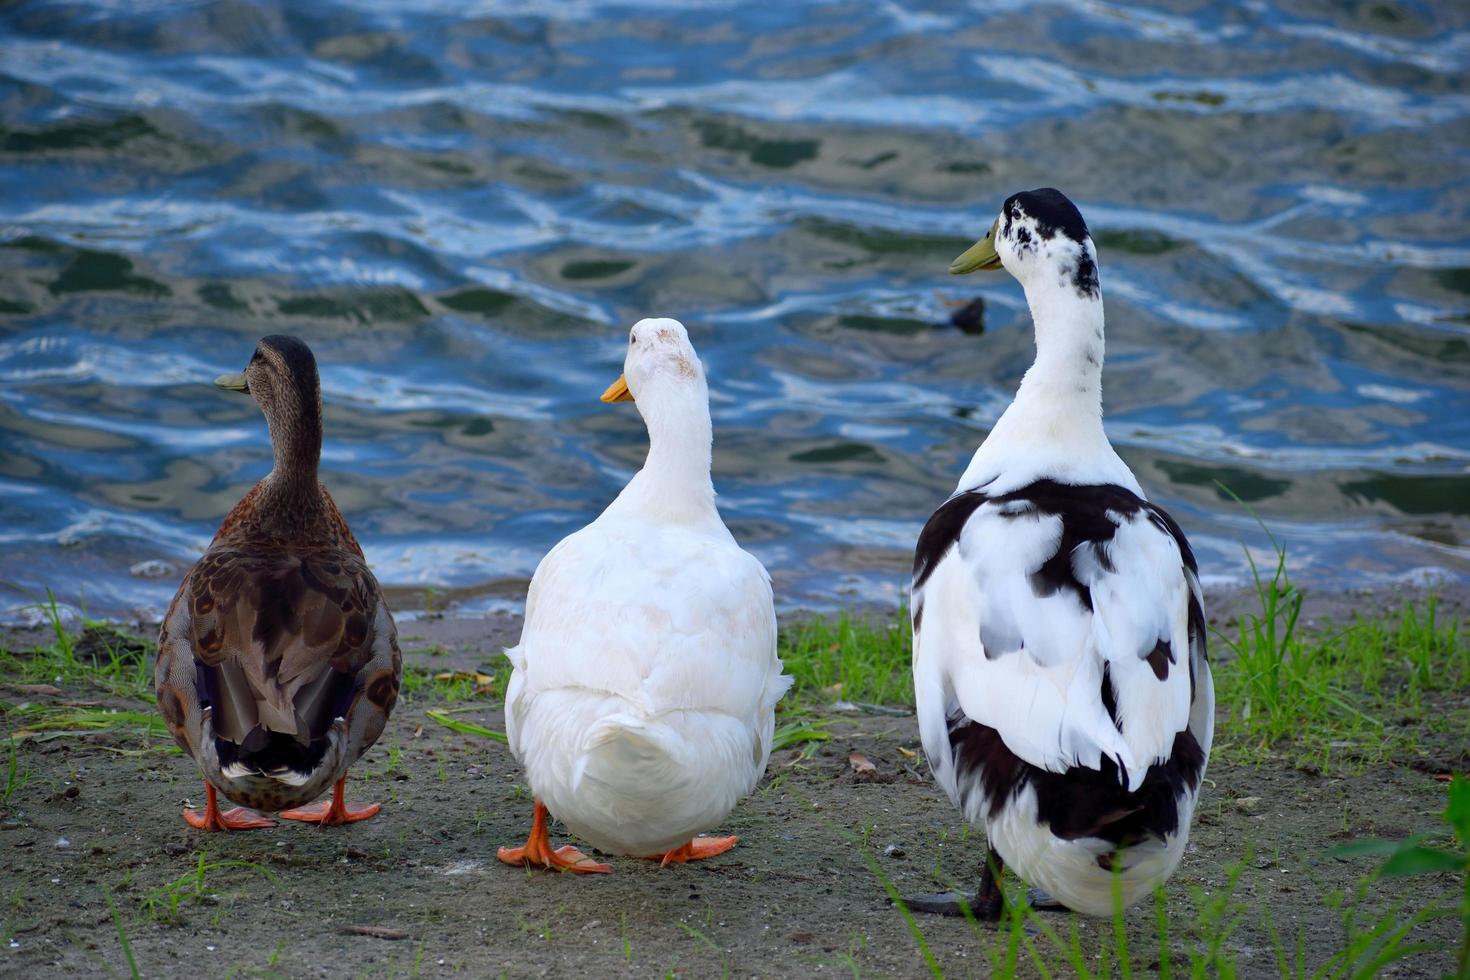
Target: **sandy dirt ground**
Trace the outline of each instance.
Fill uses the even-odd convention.
[[[912,894],[975,880],[984,850],[926,774],[912,715],[816,711],[831,740],[775,753],[763,785],[718,830],[742,838],[735,850],[706,862],[667,868],[619,857],[610,876],[570,876],[513,869],[496,863],[495,847],[523,841],[532,808],[519,770],[504,744],[447,729],[425,714],[430,709],[467,709],[453,716],[501,730],[501,702],[495,693],[447,704],[426,693],[402,699],[386,734],[352,774],[349,798],[384,802],[378,818],[340,829],[287,824],[261,831],[209,835],[186,827],[179,810],[204,798],[193,764],[162,737],[127,732],[24,740],[16,753],[19,786],[0,810],[0,974],[14,976],[129,974],[118,925],[145,976],[689,976],[929,976],[918,942],[885,889]],[[1239,919],[1226,942],[1246,976],[1277,976],[1271,927],[1316,964],[1344,943],[1343,918],[1327,899],[1355,889],[1371,863],[1328,856],[1328,848],[1361,837],[1400,837],[1434,826],[1446,795],[1438,774],[1470,768],[1470,747],[1444,740],[1422,744],[1415,756],[1346,777],[1282,766],[1243,766],[1214,761],[1186,859],[1168,889],[1169,956],[1177,969],[1204,940],[1191,930],[1201,909],[1225,895],[1232,867],[1241,867],[1229,909]],[[485,620],[425,619],[401,624],[407,664],[436,672],[490,665],[519,628],[509,615]],[[990,976],[997,932],[959,920],[921,917],[922,939],[947,976]],[[1369,919],[1402,901],[1408,911],[1453,895],[1454,881],[1441,877],[1374,884],[1362,912]],[[1157,920],[1150,902],[1126,916],[1134,962],[1147,975],[1158,975]],[[1045,921],[1090,952],[1112,924],[1051,913]],[[1339,618],[1358,603],[1393,605],[1395,596],[1343,597],[1311,606],[1311,617]],[[0,691],[6,703],[42,698],[141,707],[72,688],[54,696]],[[1451,969],[1450,953],[1410,960],[1396,975],[1437,976]],[[1457,934],[1454,920],[1440,919],[1418,930],[1418,938],[1451,947]],[[9,648],[25,649],[39,634],[11,630]],[[1043,936],[1034,936],[1054,965],[1062,961]],[[872,771],[855,772],[854,753],[872,763]],[[1228,619],[1232,599],[1215,601]]]

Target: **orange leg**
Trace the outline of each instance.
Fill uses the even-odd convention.
[[[684,845],[660,855],[649,855],[644,860],[657,860],[664,866],[712,857],[725,852],[734,847],[739,839],[735,836],[723,837],[696,837]]]
[[[521,848],[500,847],[496,857],[503,863],[533,867],[538,865],[550,869],[576,873],[611,873],[611,865],[598,863],[571,845],[552,850],[547,827],[548,811],[540,801],[536,799],[533,814],[533,825],[526,843]]]
[[[345,775],[334,784],[332,800],[279,812],[279,816],[284,819],[316,823],[322,826],[335,826],[369,819],[381,810],[381,803],[372,803],[359,807],[348,807],[344,801]]]
[[[223,812],[218,809],[216,788],[211,784],[206,783],[206,806],[202,814],[192,808],[185,808],[183,814],[185,821],[194,828],[211,831],[220,831],[258,829],[276,826],[274,821],[245,808],[237,807]]]

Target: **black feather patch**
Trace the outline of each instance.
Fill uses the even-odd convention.
[[[1166,512],[1128,489],[1115,484],[1074,485],[1043,479],[1008,493],[991,496],[978,489],[955,494],[935,511],[919,536],[915,557],[912,591],[917,593],[946,554],[955,546],[976,509],[985,504],[995,504],[994,514],[1009,520],[1058,517],[1063,529],[1055,551],[1028,575],[1034,596],[1045,598],[1063,592],[1071,593],[1085,610],[1093,611],[1091,591],[1076,576],[1074,557],[1079,548],[1090,548],[1101,570],[1111,574],[1117,571],[1109,548],[1121,523],[1143,513],[1157,529],[1173,538],[1191,586],[1188,613],[1188,632],[1192,651],[1206,656],[1206,631],[1203,609],[1193,584],[1198,580],[1195,556],[1178,524]],[[1138,651],[1161,681],[1167,678],[1169,666],[1178,661],[1170,642],[1162,639],[1150,650]],[[1008,649],[1018,647],[1025,637],[1003,639]],[[997,624],[988,624],[998,643],[1003,632]],[[991,653],[991,643],[984,643],[988,657]]]
[[[1099,565],[1108,570],[1112,565],[1107,549],[1123,519],[1131,517],[1147,505],[1140,497],[1125,488],[1115,485],[1069,485],[1050,480],[1040,480],[1013,492],[993,498],[997,504],[1022,504],[1002,510],[1004,516],[1040,515],[1060,517],[1062,524],[1062,534],[1056,551],[1030,575],[1034,595],[1044,598],[1065,590],[1072,593],[1086,610],[1093,610],[1091,591],[1076,577],[1072,555],[1080,546],[1091,545],[1099,557]]]
[[[1078,293],[1085,298],[1097,298],[1100,293],[1099,279],[1097,266],[1088,248],[1085,244],[1081,250],[1072,274],[1072,284]]]
[[[306,777],[315,771],[330,747],[330,738],[320,737],[304,744],[292,735],[257,728],[252,730],[244,743],[239,745],[221,737],[215,738],[215,746],[221,770],[233,764],[243,765],[261,774],[266,774],[286,769]]]
[[[196,658],[195,662],[196,672],[196,697],[201,708],[208,708],[214,704],[218,695],[218,687],[215,668]]]
[[[991,819],[1029,785],[1036,793],[1038,818],[1057,837],[1068,840],[1093,836],[1122,846],[1149,837],[1163,838],[1179,829],[1179,801],[1184,794],[1198,788],[1205,756],[1196,738],[1187,729],[1176,734],[1168,760],[1150,767],[1138,791],[1128,792],[1116,761],[1105,756],[1098,770],[1078,766],[1056,774],[1028,764],[1010,751],[997,731],[957,714],[949,718],[949,740],[963,803],[968,801],[968,793],[979,788]]]
[[[1167,640],[1160,639],[1149,653],[1144,658],[1148,663],[1158,680],[1163,681],[1167,679],[1170,665],[1174,663],[1174,656],[1171,645]]]
[[[966,523],[974,510],[986,502],[987,497],[979,490],[956,493],[933,513],[920,534],[916,547],[911,591],[919,591],[942,559],[956,543]]]
[[[1009,219],[1017,219],[1026,215],[1034,220],[1039,236],[1048,240],[1060,233],[1081,245],[1090,237],[1087,226],[1080,212],[1070,200],[1058,190],[1048,187],[1017,193],[1008,198],[1003,207],[1003,213]]]
[[[1123,727],[1118,717],[1115,691],[1111,681],[1109,663],[1103,663],[1100,691],[1101,701],[1116,729],[1122,734]]]

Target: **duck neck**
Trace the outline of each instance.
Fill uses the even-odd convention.
[[[315,406],[309,404],[284,406],[267,416],[275,465],[264,481],[263,491],[267,498],[263,502],[307,518],[321,508],[321,494],[318,473],[323,437],[319,395]]]
[[[1025,290],[1035,329],[1036,359],[1022,380],[1014,402],[1002,418],[1026,423],[1027,428],[1041,428],[1052,437],[1070,430],[1089,437],[1102,435],[1101,383],[1104,354],[1104,314],[1100,292],[1086,297],[1066,284],[1059,285],[1050,277],[1037,277],[1026,283]]]
[[[716,514],[711,473],[712,426],[707,393],[701,384],[698,391],[690,390],[690,397],[676,397],[684,392],[653,392],[637,401],[649,433],[649,451],[644,465],[625,488],[618,500],[665,521],[692,522]]]

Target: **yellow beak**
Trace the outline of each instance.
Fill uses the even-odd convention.
[[[224,389],[241,392],[248,392],[248,386],[245,374],[242,373],[238,374],[231,374],[219,376],[214,383],[217,387]]]
[[[950,265],[949,272],[955,275],[961,275],[976,271],[1000,268],[1001,262],[994,245],[996,229],[995,223],[985,236],[955,259]]]
[[[634,400],[624,375],[620,375],[601,395],[601,401],[609,403]]]

